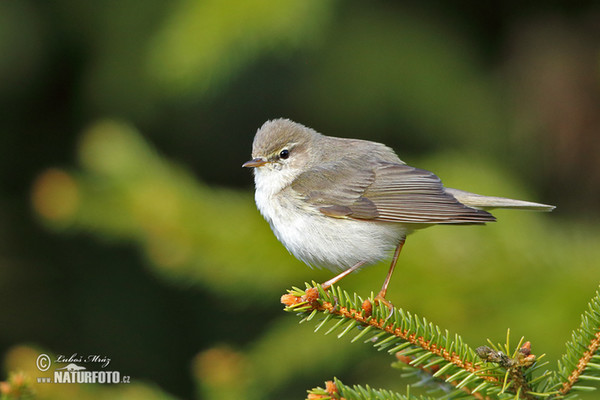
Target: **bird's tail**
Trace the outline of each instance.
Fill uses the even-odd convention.
[[[487,210],[497,208],[505,208],[529,210],[540,211],[544,211],[548,212],[553,210],[555,206],[532,202],[499,197],[488,196],[480,195],[456,189],[449,188],[445,188],[445,191],[455,197],[460,202],[470,207],[478,209]]]

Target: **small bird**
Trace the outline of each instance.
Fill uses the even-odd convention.
[[[499,197],[490,197],[444,187],[438,177],[431,172],[406,165],[391,148],[377,142],[325,136],[312,129],[288,119],[276,119],[265,122],[254,137],[251,160],[244,163],[243,167],[254,167],[255,199],[258,209],[270,225],[275,235],[294,256],[309,265],[344,271],[321,285],[326,289],[347,275],[365,265],[373,264],[388,257],[393,252],[391,264],[383,285],[375,300],[392,307],[385,298],[390,280],[407,235],[415,230],[438,224],[483,224],[496,220],[486,209],[505,208],[551,211],[554,206]]]

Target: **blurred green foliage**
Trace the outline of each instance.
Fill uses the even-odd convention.
[[[265,52],[274,52],[288,54],[298,47],[316,38],[330,17],[333,0],[317,0],[282,2],[273,2],[266,0],[213,0],[201,1],[189,0],[181,2],[164,21],[162,29],[157,33],[150,46],[148,66],[149,76],[167,91],[171,91],[176,95],[183,93],[205,93],[208,87],[216,85]]]
[[[388,366],[393,360],[366,347],[316,334],[280,310],[279,297],[289,286],[331,278],[329,271],[311,270],[286,253],[254,206],[250,173],[239,166],[248,159],[254,131],[268,118],[287,116],[329,135],[379,140],[395,148],[407,163],[436,172],[448,186],[483,193],[557,204],[554,214],[497,211],[498,223],[483,227],[439,227],[418,232],[408,239],[388,295],[392,301],[462,335],[472,345],[503,339],[506,328],[532,342],[534,353],[556,360],[598,282],[600,173],[598,165],[599,45],[596,34],[600,11],[594,4],[554,5],[539,1],[525,5],[443,4],[312,1],[216,0],[60,2],[0,2],[0,176],[0,250],[0,350],[4,357],[2,381],[20,370],[28,380],[44,375],[34,367],[38,354],[101,354],[112,358],[112,367],[132,377],[132,385],[59,385],[30,383],[39,398],[159,398],[254,399],[301,398],[307,389],[335,376],[373,386],[402,390],[405,385]],[[383,263],[344,279],[343,288],[363,294],[378,290],[388,265]]]

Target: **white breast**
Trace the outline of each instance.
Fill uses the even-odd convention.
[[[388,257],[390,252],[394,249],[401,237],[407,233],[407,229],[401,224],[386,223],[329,217],[305,203],[298,197],[292,197],[295,192],[288,190],[282,193],[282,189],[287,185],[282,185],[281,172],[265,170],[256,172],[256,189],[255,198],[258,209],[268,222],[276,236],[295,257],[312,266],[325,267],[332,270],[349,268],[361,261],[371,264]]]

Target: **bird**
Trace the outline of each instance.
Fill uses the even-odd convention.
[[[386,298],[389,284],[407,235],[416,230],[436,225],[462,225],[483,224],[497,220],[488,210],[500,208],[552,211],[555,206],[532,202],[482,195],[445,187],[437,176],[429,171],[409,166],[388,146],[373,141],[326,136],[308,127],[284,117],[266,121],[257,131],[252,144],[252,158],[241,166],[254,170],[256,206],[278,239],[292,255],[312,267],[324,267],[340,273],[321,285],[326,290],[354,271],[391,257],[391,263],[381,289],[373,300],[394,307]]]

